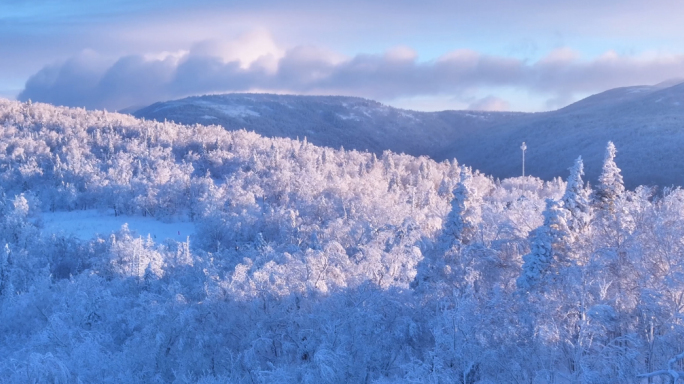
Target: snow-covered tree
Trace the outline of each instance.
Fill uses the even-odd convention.
[[[518,288],[524,292],[532,291],[543,282],[546,277],[559,272],[560,265],[564,260],[569,234],[566,212],[563,208],[561,203],[548,198],[546,201],[546,207],[543,213],[544,219],[543,225],[533,231],[530,236],[530,252],[523,257],[523,264],[521,274],[517,281]]]
[[[609,140],[607,147],[601,174],[599,178],[599,182],[594,193],[594,203],[599,210],[614,213],[617,200],[622,197],[625,191],[624,184],[620,168],[618,168],[614,160],[617,152],[614,144]]]
[[[440,162],[386,151],[379,160],[373,154],[317,147],[305,141],[263,137],[248,131],[228,131],[222,127],[139,120],[126,115],[0,100],[0,246],[0,341],[0,381],[135,382],[454,382],[637,382],[636,373],[655,372],[680,352],[684,331],[681,322],[684,263],[684,192],[674,187],[657,196],[651,187],[625,191],[610,146],[601,181],[608,209],[594,200],[595,219],[588,208],[581,158],[576,161],[566,184],[559,178],[546,182],[531,176],[494,180],[451,161]],[[44,216],[83,209],[120,219],[191,220],[197,233],[181,241],[143,238],[126,229],[91,239],[49,232],[41,225]]]
[[[482,200],[473,182],[473,177],[472,170],[462,165],[459,181],[452,193],[451,209],[445,223],[442,238],[447,249],[456,244],[467,244],[475,239],[477,231],[477,227],[481,219],[481,208]]]
[[[574,166],[570,168],[570,174],[568,178],[565,192],[561,200],[563,204],[563,208],[569,212],[567,219],[567,226],[571,233],[576,237],[581,234],[588,226],[593,215],[590,198],[590,191],[584,185],[582,178],[584,174],[584,166],[581,156],[576,159]]]

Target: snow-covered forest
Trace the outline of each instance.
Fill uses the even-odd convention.
[[[626,190],[622,184],[619,149],[608,143],[600,179],[585,180],[581,158],[571,165],[568,180],[543,181],[532,176],[495,180],[453,160],[438,163],[427,158],[385,152],[380,156],[363,152],[317,147],[304,140],[265,138],[247,131],[226,131],[221,126],[181,125],[136,119],[128,115],[0,100],[0,382],[17,383],[261,383],[284,382],[325,383],[666,383],[682,369],[677,356],[684,348],[684,191],[678,188]],[[131,218],[143,216],[164,222],[193,222],[197,233],[181,241],[140,236],[126,227],[87,240],[46,230],[42,217],[53,212],[91,210]]]

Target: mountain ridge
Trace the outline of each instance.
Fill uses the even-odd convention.
[[[230,130],[246,128],[268,137],[306,138],[314,144],[337,148],[341,147],[380,153],[386,149],[418,156],[436,154],[443,143],[459,131],[450,128],[456,122],[467,123],[468,128],[477,129],[492,125],[502,116],[516,115],[520,113],[500,113],[465,111],[422,112],[405,110],[386,106],[378,102],[362,98],[342,96],[307,96],[260,94],[226,94],[198,96],[168,102],[156,103],[135,112],[133,116],[159,120],[165,119],[184,124],[219,124]],[[468,129],[461,129],[461,133],[468,133]]]
[[[160,120],[166,119],[185,124],[216,124],[230,130],[247,129],[268,137],[304,138],[316,145],[381,153],[386,150],[418,156],[427,156],[439,161],[453,158],[494,177],[505,178],[519,175],[522,170],[521,142],[527,142],[526,173],[546,179],[567,176],[567,169],[580,154],[585,161],[587,178],[594,181],[598,177],[607,141],[614,141],[618,150],[617,163],[622,168],[626,185],[631,188],[640,185],[684,185],[684,160],[677,157],[678,150],[684,145],[684,84],[680,79],[658,84],[616,88],[585,98],[558,110],[538,113],[509,112],[456,111],[422,112],[393,108],[372,100],[343,96],[309,96],[262,94],[231,94],[196,96],[183,99],[152,104],[133,113],[137,117]]]

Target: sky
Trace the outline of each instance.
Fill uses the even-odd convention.
[[[401,108],[428,111],[451,109],[541,111],[557,109],[587,96],[615,87],[651,84],[684,77],[684,26],[679,15],[684,14],[684,2],[659,0],[647,2],[632,0],[575,1],[543,0],[380,0],[376,1],[278,0],[223,1],[213,0],[0,0],[0,97],[47,102],[59,105],[118,110],[194,95],[233,92],[262,92],[291,94],[360,96]]]

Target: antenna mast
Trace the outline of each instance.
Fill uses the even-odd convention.
[[[527,147],[524,141],[520,147],[522,151],[522,175],[524,178],[525,174],[525,152],[527,148]]]

